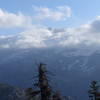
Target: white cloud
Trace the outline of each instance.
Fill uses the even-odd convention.
[[[13,35],[0,35],[0,39],[7,39],[13,37]]]
[[[66,20],[71,17],[72,13],[71,8],[68,6],[61,6],[54,8],[56,9],[51,8],[53,9],[46,7],[39,7],[33,6],[33,8],[36,13],[36,14],[35,18],[39,20],[44,20],[49,19],[55,21],[59,21]]]
[[[47,28],[43,27],[32,26],[32,27],[25,31],[19,34],[20,37],[17,41],[16,39],[15,45],[20,46],[18,47],[24,48],[37,47],[37,48],[40,47],[46,47],[45,41],[47,40],[53,35]]]
[[[30,24],[30,18],[28,18],[28,17],[23,15],[22,13],[18,13],[18,14],[8,12],[1,9],[0,10],[0,28],[6,28],[19,27],[26,27],[24,26]]]
[[[64,46],[78,46],[82,45],[85,46],[100,47],[100,18],[97,17],[96,19],[87,24],[81,26],[77,28],[66,29],[68,30],[66,31],[67,33],[66,39],[62,41],[60,41],[60,44]]]
[[[72,14],[72,11],[70,7],[68,6],[59,6],[58,8],[61,12],[65,13],[65,16],[70,18]]]
[[[0,36],[0,42],[1,40],[0,44],[2,48],[6,45],[4,44],[8,44],[10,48],[14,48],[12,47],[17,48],[15,47],[20,48],[29,48],[34,47],[39,48],[43,47],[41,48],[46,47],[47,47],[46,42],[47,41],[48,41],[51,36],[52,38],[53,33],[51,31],[44,27],[34,26],[32,26],[30,27],[24,31],[20,33],[16,34],[12,36],[6,35]]]
[[[41,26],[32,25],[24,30],[23,31],[23,32],[13,35],[1,35],[0,38],[0,48],[9,48],[13,47],[18,48],[29,48],[36,47],[34,48],[54,47],[58,46],[63,47],[78,47],[83,46],[85,48],[90,47],[94,48],[93,47],[99,48],[98,47],[100,48],[100,17],[97,17],[95,20],[91,21],[88,23],[84,25],[82,25],[76,28],[57,29],[49,29],[45,27]],[[61,10],[63,10],[63,8],[61,7],[58,8]]]

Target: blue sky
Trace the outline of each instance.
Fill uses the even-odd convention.
[[[0,40],[1,42],[0,47],[6,48],[16,46],[16,47],[20,47],[24,46],[24,48],[27,47],[40,47],[57,46],[80,47],[84,47],[86,44],[86,48],[91,46],[94,47],[98,48],[100,44],[100,0],[8,0],[10,1],[4,0],[0,0]],[[57,30],[53,30],[53,28],[55,29]],[[60,30],[63,29],[64,27],[64,30]],[[52,30],[49,29],[52,28]]]
[[[100,0],[8,0],[10,1],[6,0],[0,0],[0,7],[2,10],[7,12],[16,14],[16,13],[20,12],[24,15],[26,16],[30,16],[32,17],[31,20],[32,18],[32,23],[35,24],[43,25],[47,27],[60,28],[72,27],[76,27],[82,24],[84,24],[94,19],[98,16],[100,15]],[[66,20],[58,21],[51,20],[49,19],[40,21],[39,19],[39,21],[35,20],[33,16],[35,16],[36,13],[34,11],[33,6],[40,7],[46,7],[50,9],[55,10],[56,7],[63,6],[69,6],[71,10],[71,17]],[[0,28],[0,33],[5,33],[20,32],[21,30],[21,28]]]
[[[85,22],[83,21],[86,20],[90,20],[95,17],[99,15],[100,13],[100,0],[8,0],[10,1],[6,0],[0,0],[0,8],[4,9],[10,12],[16,12],[20,11],[24,13],[25,14],[32,15],[33,12],[32,5],[40,6],[44,6],[52,8],[56,8],[54,7],[59,6],[67,5],[71,7],[72,11],[73,17],[75,16],[77,19],[75,20],[78,20],[79,17],[79,21]]]

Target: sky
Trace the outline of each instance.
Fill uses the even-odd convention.
[[[70,45],[74,46],[79,45],[89,45],[100,44],[100,34],[99,36],[100,30],[100,8],[99,3],[100,5],[100,0],[8,0],[10,1],[4,0],[0,0],[0,38],[1,44],[0,42],[0,47],[9,47],[8,45],[12,46],[13,45],[21,45],[25,44],[25,47],[29,46],[33,46],[39,47],[43,46],[44,47],[49,44],[50,46],[53,45],[65,45],[70,46]],[[16,37],[17,34],[17,39],[15,39],[14,43],[9,42],[12,38]],[[7,40],[8,44],[4,41]]]
[[[40,24],[50,27],[55,27],[59,28],[68,27],[75,27],[81,24],[86,23],[86,22],[91,20],[95,18],[95,17],[99,15],[100,9],[100,5],[99,7],[100,1],[100,0],[8,0],[10,1],[6,0],[0,0],[0,7],[1,9],[10,13],[15,13],[15,14],[19,12],[20,12],[25,15],[28,16],[29,16],[33,17],[32,20],[32,22],[36,24]],[[39,21],[40,20],[36,21],[38,20],[34,19],[33,15],[34,17],[36,13],[34,9],[34,6],[43,8],[43,7],[47,8],[54,10],[58,7],[60,6],[64,7],[62,6],[67,6],[69,7],[71,11],[69,12],[71,13],[70,17],[69,17],[65,20],[56,21],[52,20],[49,17],[47,20],[43,20]],[[66,16],[68,12],[65,12]]]

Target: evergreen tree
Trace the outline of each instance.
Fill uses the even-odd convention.
[[[97,100],[97,96],[99,88],[100,87],[96,84],[99,82],[95,81],[92,81],[90,85],[90,90],[88,92],[89,94],[89,98],[92,100]]]
[[[61,96],[59,92],[56,92],[53,96],[53,100],[62,100]]]
[[[47,70],[45,68],[45,64],[40,63],[38,67],[38,74],[39,72],[38,77],[38,82],[34,84],[40,89],[41,99],[42,100],[51,100],[51,89],[49,85],[48,79],[46,74]]]
[[[48,72],[45,67],[45,64],[40,63],[38,66],[38,74],[36,78],[37,78],[37,83],[36,81],[34,85],[36,88],[35,92],[32,88],[28,88],[26,91],[26,95],[27,99],[25,100],[62,100],[61,97],[60,93],[56,92],[54,93],[51,88],[49,84],[49,81],[47,75]],[[40,97],[39,99],[35,99],[38,94]]]

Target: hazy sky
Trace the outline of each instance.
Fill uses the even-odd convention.
[[[8,12],[6,13],[12,14],[10,13],[17,15],[18,18],[18,15],[19,11],[22,15],[30,17],[32,23],[38,25],[43,25],[49,27],[65,28],[66,27],[76,27],[80,25],[81,24],[87,23],[87,21],[90,21],[95,18],[95,17],[100,15],[100,0],[0,0],[0,7],[3,13]],[[4,31],[4,27],[0,27],[0,33],[9,33],[16,32],[21,30],[21,28],[15,27],[8,29],[7,27]],[[2,20],[7,20],[7,18],[3,19],[1,18],[3,17],[0,12],[0,23],[3,23]],[[6,15],[5,15],[6,17],[8,16]],[[35,17],[39,16],[38,17],[38,18]]]
[[[25,47],[34,47],[32,46],[39,47],[57,46],[62,46],[74,47],[79,46],[84,47],[84,45],[90,47],[99,46],[100,48],[100,0],[0,0],[0,47],[3,48],[14,47],[12,46],[20,47],[24,46]],[[59,30],[50,30],[50,28],[56,28]],[[10,36],[8,36],[4,34],[8,34]],[[15,36],[11,36],[12,33]],[[66,30],[61,30],[63,28]]]

